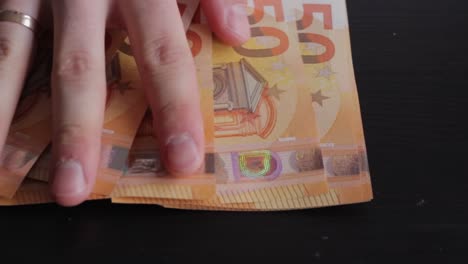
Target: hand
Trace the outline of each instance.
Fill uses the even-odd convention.
[[[59,205],[73,206],[85,201],[93,188],[96,176],[100,154],[100,143],[106,91],[96,87],[105,87],[104,35],[106,26],[120,25],[128,30],[151,109],[158,120],[156,133],[160,136],[166,166],[172,173],[191,174],[201,166],[204,152],[203,131],[194,63],[186,39],[176,0],[50,0],[0,0],[0,10],[15,10],[37,18],[42,25],[53,20],[54,38],[54,60],[52,74],[53,150],[51,184],[51,191]],[[3,146],[24,82],[34,47],[34,35],[24,26],[9,22],[0,22],[0,151]],[[241,0],[201,0],[201,5],[214,32],[228,44],[239,45],[249,38],[248,21]]]

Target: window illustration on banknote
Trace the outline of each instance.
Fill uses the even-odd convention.
[[[323,164],[322,152],[321,152],[320,148],[311,148],[313,149],[302,150],[295,152],[295,155],[291,155],[290,158],[290,162],[296,168],[298,172],[302,172],[313,171],[323,169],[324,165]]]
[[[274,105],[269,96],[269,84],[246,59],[242,59],[238,62],[227,63],[215,66],[213,70],[213,76],[215,85],[214,89],[215,105],[215,137],[224,137],[257,135],[263,138],[267,137],[271,132],[275,123],[276,111]]]
[[[360,159],[359,155],[355,154],[350,154],[348,155],[339,155],[325,158],[325,165],[326,172],[329,177],[337,176],[341,176],[358,175],[360,172]]]

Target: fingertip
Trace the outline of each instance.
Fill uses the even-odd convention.
[[[242,1],[226,2],[214,0],[206,0],[202,2],[202,7],[204,10],[211,28],[218,37],[220,39],[227,44],[235,46],[244,44],[251,36],[251,32],[247,14],[247,5]]]
[[[89,186],[82,166],[80,162],[75,160],[60,160],[52,173],[51,191],[52,195],[57,203],[63,206],[69,207],[79,205],[87,199],[90,193]]]
[[[237,32],[233,31],[229,28],[217,30],[215,32],[218,38],[226,44],[232,46],[239,46],[245,43],[249,40],[251,36],[250,32],[250,28],[246,27],[237,27]]]
[[[203,124],[204,124],[200,106],[200,100],[196,94],[193,93],[192,100],[186,98],[172,99],[177,103],[172,103],[172,106],[165,108],[160,108],[153,106],[154,117],[153,124],[158,141],[159,146],[161,146],[161,155],[164,166],[171,174],[178,176],[186,176],[195,174],[199,172],[204,162],[205,143],[206,137]]]
[[[202,164],[203,151],[193,138],[189,133],[182,133],[177,135],[171,136],[167,139],[165,146],[165,159],[166,166],[171,173],[177,175],[188,175],[196,173],[200,168]]]
[[[219,35],[227,34],[228,35],[232,35],[232,39],[230,39],[229,44],[234,45],[239,45],[245,43],[250,37],[250,28],[249,23],[247,18],[246,7],[244,4],[235,4],[228,7],[226,13],[227,13],[226,18],[226,30],[222,32],[219,32]]]

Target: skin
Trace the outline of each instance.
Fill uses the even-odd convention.
[[[199,168],[203,161],[203,129],[195,68],[175,0],[50,0],[0,0],[0,9],[15,10],[37,18],[41,24],[54,26],[54,61],[52,73],[53,128],[52,169],[50,189],[57,202],[64,206],[75,206],[86,200],[94,186],[98,164],[106,91],[94,87],[105,87],[104,34],[106,26],[120,27],[128,31],[149,103],[155,117],[155,128],[159,138],[166,167],[175,174],[191,174]],[[30,30],[18,24],[0,21],[0,151],[4,144],[25,79],[34,49],[34,36]],[[240,45],[249,38],[249,27],[242,0],[201,0],[201,6],[214,33],[227,44]]]

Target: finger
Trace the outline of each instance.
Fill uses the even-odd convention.
[[[246,0],[228,0],[224,1],[214,0],[201,0],[201,5],[205,13],[210,26],[219,38],[228,44],[233,45],[240,45],[247,41],[250,37],[250,28],[246,11]]]
[[[54,42],[54,61],[52,79],[53,121],[52,175],[51,190],[58,203],[65,206],[72,206],[83,202],[89,195],[94,185],[98,166],[105,99],[105,58],[104,47],[105,25],[107,13],[107,1],[82,0],[78,1],[62,1],[58,0],[53,2],[54,24],[55,35]]]
[[[24,83],[27,72],[28,66],[30,64],[34,46],[35,38],[33,32],[24,26],[16,23],[4,21],[0,23],[0,117],[0,151],[2,149],[12,121],[15,111]],[[8,1],[0,1],[0,9],[17,11],[28,15],[35,18],[39,17],[39,6],[40,4],[38,0],[12,0]]]
[[[200,100],[194,63],[185,34],[176,1],[172,0],[161,0],[155,1],[147,0],[133,1],[129,6],[127,1],[121,0],[120,5],[129,31],[132,44],[136,54],[136,58],[155,118],[154,123],[161,148],[163,159],[167,168],[172,172],[178,174],[191,174],[200,168],[203,160],[204,142],[202,116],[200,110]]]

